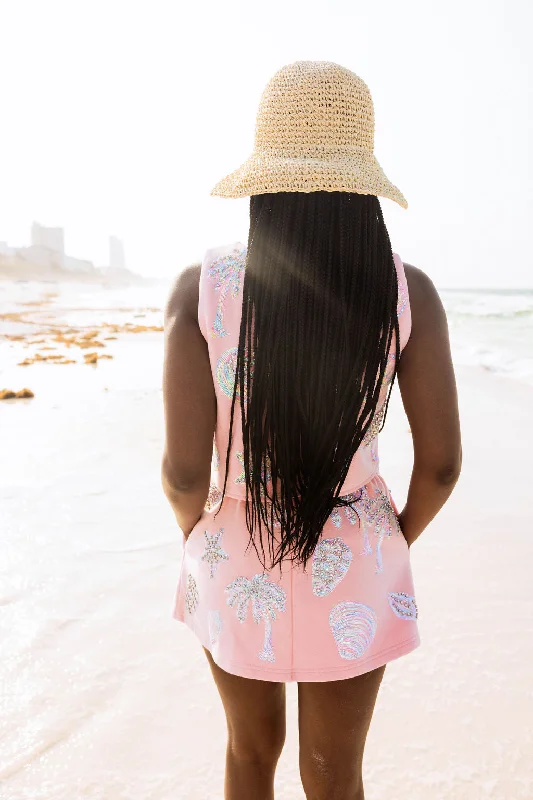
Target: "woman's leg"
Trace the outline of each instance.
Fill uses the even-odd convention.
[[[354,678],[328,682],[302,682],[298,684],[300,760],[300,773],[307,800],[365,800],[362,779],[362,762],[366,738],[385,667],[384,666]]]
[[[274,800],[274,777],[276,766],[284,744],[286,728],[285,707],[285,684],[239,677],[226,672],[216,665],[209,651],[204,647],[226,714],[228,734],[224,800]]]

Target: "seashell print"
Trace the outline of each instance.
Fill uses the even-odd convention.
[[[218,640],[222,631],[223,627],[220,611],[216,610],[211,610],[208,614],[208,621],[209,639],[212,647]]]
[[[377,617],[372,608],[363,604],[350,601],[345,601],[334,606],[329,615],[329,623],[341,658],[350,660],[362,657],[372,644],[377,628]]]
[[[217,362],[215,372],[216,378],[219,386],[225,395],[231,399],[233,398],[238,351],[238,347],[232,347],[222,353]],[[253,375],[254,358],[250,362],[250,374]],[[240,398],[240,387],[237,386],[236,396]],[[245,361],[245,370],[247,369],[248,359],[246,356]]]
[[[219,386],[226,396],[233,398],[234,385],[238,348],[232,347],[222,353],[217,362],[216,369],[216,376]]]
[[[418,616],[418,611],[415,598],[412,596],[402,592],[393,592],[388,595],[389,604],[395,615],[401,619],[408,620],[416,620]]]
[[[320,540],[314,551],[312,566],[312,591],[316,596],[321,597],[330,594],[345,576],[352,561],[352,552],[349,546],[339,537]]]
[[[185,597],[185,606],[188,612],[192,614],[195,611],[199,601],[199,596],[196,582],[194,578],[191,574],[188,574],[187,581],[187,585]]]

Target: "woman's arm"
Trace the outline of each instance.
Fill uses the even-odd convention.
[[[216,422],[216,399],[206,341],[202,336],[198,323],[198,305],[200,266],[186,268],[178,278],[168,300],[165,317],[165,345],[163,387],[166,437],[162,468],[162,481],[164,490],[175,513],[178,524],[186,537],[201,517],[208,496],[214,433]]]
[[[425,273],[410,265],[405,265],[412,315],[412,331],[407,344],[402,353],[398,368],[398,380],[404,407],[411,426],[414,451],[414,463],[406,505],[399,515],[400,526],[409,546],[416,540],[449,498],[460,474],[462,454],[456,383],[451,356],[447,321],[445,312],[435,286]]]

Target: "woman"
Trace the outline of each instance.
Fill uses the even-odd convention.
[[[285,681],[298,681],[301,779],[307,798],[359,800],[364,797],[361,769],[365,740],[386,663],[418,647],[417,611],[408,550],[449,497],[460,473],[461,451],[456,391],[445,313],[431,279],[393,253],[377,196],[387,197],[406,207],[404,196],[387,179],[373,154],[374,120],[372,99],[364,82],[348,70],[328,62],[298,62],[281,69],[265,87],[257,117],[254,153],[239,169],[220,182],[211,193],[226,197],[251,196],[248,246],[238,243],[206,252],[202,265],[186,269],[178,279],[167,308],[165,373],[166,445],[162,481],[183,534],[184,550],[174,615],[196,633],[205,651],[226,712],[228,731],[225,800],[272,799],[275,769],[285,737]],[[396,374],[413,436],[414,465],[406,504],[400,514],[379,471],[377,442]]]

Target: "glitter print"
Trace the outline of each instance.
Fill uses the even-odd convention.
[[[209,563],[210,569],[210,577],[214,579],[219,562],[224,560],[228,560],[229,558],[228,554],[223,550],[220,544],[220,540],[224,532],[224,528],[220,528],[219,531],[211,535],[206,530],[205,533],[206,545],[201,560]]]
[[[221,389],[227,397],[232,398],[234,389],[235,374],[238,348],[233,346],[221,354],[216,366],[216,375],[217,381]]]
[[[234,482],[237,484],[244,484],[245,482],[244,456],[244,452],[237,452],[235,455],[240,464],[242,468],[241,473],[236,477]]]
[[[191,574],[188,574],[187,581],[187,585],[185,597],[185,606],[188,612],[191,614],[195,611],[198,605],[199,601],[199,596],[197,587],[196,582],[194,578]]]
[[[218,505],[221,499],[222,495],[222,491],[215,484],[211,483],[209,487],[209,491],[208,496],[206,503],[204,507],[206,511],[210,512]]]
[[[415,598],[412,596],[402,592],[397,592],[395,593],[389,593],[388,598],[389,604],[395,615],[401,619],[410,620],[416,620],[418,617],[418,611]]]
[[[277,612],[284,612],[286,607],[286,593],[282,587],[268,580],[268,573],[260,573],[255,575],[250,579],[240,576],[226,587],[227,600],[228,606],[236,608],[237,619],[242,623],[246,620],[250,602],[254,622],[258,624],[263,621],[265,625],[265,632],[263,648],[257,656],[262,660],[274,663],[275,655],[272,643],[272,623],[277,617]]]
[[[341,511],[345,514],[350,523],[354,525],[359,521],[363,536],[363,548],[360,555],[368,555],[373,553],[369,532],[372,528],[377,539],[376,550],[376,573],[382,572],[383,568],[382,553],[381,549],[384,538],[388,538],[394,533],[401,534],[397,517],[388,496],[378,487],[374,487],[374,496],[370,496],[369,489],[365,486],[350,495],[345,495],[342,499],[351,501],[349,506],[337,506],[329,517],[335,527],[340,528],[342,520]]]
[[[329,623],[341,658],[349,660],[357,659],[363,656],[369,648],[375,636],[377,625],[377,616],[371,607],[355,602],[347,601],[337,604],[331,611],[329,617]]]
[[[209,279],[214,280],[214,290],[219,293],[216,314],[210,334],[215,337],[224,337],[228,335],[228,331],[224,327],[224,309],[226,300],[228,296],[235,300],[238,296],[240,291],[245,267],[245,250],[235,248],[233,252],[216,260],[208,267],[207,274]]]
[[[389,538],[394,533],[402,535],[400,529],[397,517],[388,497],[382,490],[377,487],[374,488],[374,497],[370,497],[367,487],[363,487],[360,505],[365,523],[374,528],[374,533],[377,538],[376,553],[376,573],[381,573],[383,569],[383,565],[381,548],[384,538]],[[372,552],[371,545],[368,550],[368,554]]]
[[[398,282],[398,293],[397,316],[399,317],[403,314],[408,302],[408,292],[406,283],[403,281]]]
[[[361,491],[360,489],[355,492],[341,497],[341,499],[350,503],[350,505],[344,505],[342,504],[334,508],[330,516],[330,518],[335,527],[340,528],[342,523],[341,512],[342,511],[351,525],[357,524],[359,520],[357,512],[353,506],[356,503],[361,499]]]
[[[350,548],[340,537],[321,540],[315,549],[312,566],[312,592],[319,597],[323,597],[331,593],[342,580],[346,574],[352,561],[352,552]]]
[[[233,396],[236,368],[238,351],[238,347],[232,347],[222,353],[217,362],[215,372],[218,384],[225,395],[231,399]],[[253,360],[252,358],[250,372],[252,376],[253,373]],[[238,386],[236,396],[240,398],[240,390]],[[245,371],[247,366],[245,362]]]

